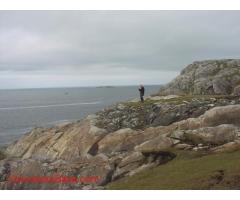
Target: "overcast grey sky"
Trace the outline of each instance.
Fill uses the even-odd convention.
[[[163,84],[171,80],[188,64],[196,60],[224,58],[239,58],[240,48],[240,11],[235,11],[0,11],[0,88],[61,87],[107,85]]]

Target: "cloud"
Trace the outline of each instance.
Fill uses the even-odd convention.
[[[169,81],[172,76],[164,77],[164,73],[176,75],[184,66],[196,60],[224,58],[238,58],[240,50],[239,42],[240,28],[239,17],[240,11],[0,11],[0,73],[8,72],[10,76],[23,76],[27,73],[36,78],[27,83],[31,85],[39,85],[42,78],[39,74],[44,73],[46,81],[56,80],[65,75],[69,76],[68,81],[56,81],[60,86],[77,84],[82,85],[82,81],[73,81],[77,77],[83,80],[90,74],[99,74],[94,78],[104,84],[117,84],[134,83],[144,80],[148,83],[160,83]],[[11,85],[18,85],[19,81],[11,80]],[[126,81],[124,76],[130,79],[132,81]],[[83,84],[90,84],[87,80]]]

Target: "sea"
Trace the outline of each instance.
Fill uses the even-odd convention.
[[[116,103],[136,98],[139,98],[138,86],[120,86],[116,87],[90,87],[68,88],[29,89],[0,90],[0,146],[8,145],[16,140],[25,133],[36,127],[50,127],[61,123],[78,121],[88,115],[96,112]],[[156,93],[159,89],[161,85],[150,85],[145,87],[145,96]]]

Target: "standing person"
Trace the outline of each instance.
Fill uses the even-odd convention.
[[[142,85],[140,85],[138,91],[139,89],[141,102],[144,102],[144,98],[143,98],[145,90],[144,86]]]

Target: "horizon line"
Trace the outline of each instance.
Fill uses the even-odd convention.
[[[67,86],[51,87],[34,87],[30,88],[32,87],[15,88],[0,88],[0,90],[19,90],[36,89],[63,89],[80,88],[99,88],[116,87],[125,87],[138,86],[141,84],[132,84],[128,85],[103,85],[87,86]],[[145,86],[160,86],[165,84],[142,84]]]

